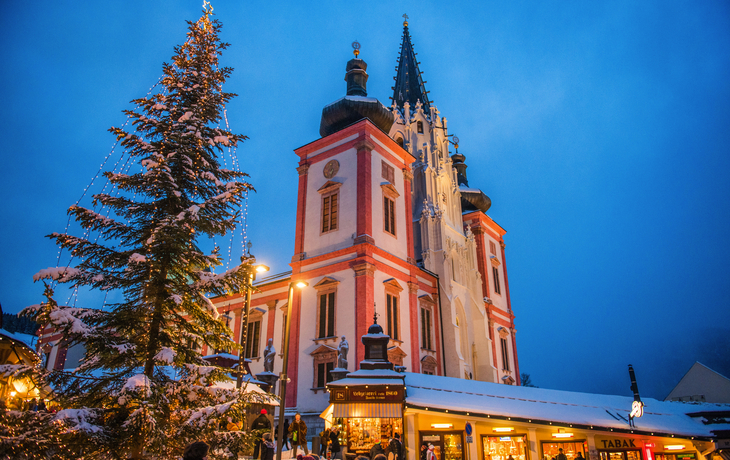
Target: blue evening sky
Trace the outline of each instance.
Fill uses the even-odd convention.
[[[235,70],[225,89],[240,94],[227,108],[232,130],[251,137],[237,152],[257,191],[249,200],[248,231],[257,257],[278,272],[286,271],[292,255],[297,181],[295,148],[317,139],[321,108],[345,94],[344,68],[357,38],[370,75],[368,93],[389,105],[405,12],[430,96],[461,142],[460,152],[466,154],[470,186],[481,188],[494,201],[489,215],[507,230],[507,266],[516,326],[520,368],[540,387],[630,395],[627,364],[634,364],[641,394],[662,399],[696,360],[730,376],[730,60],[730,5],[724,1],[565,1],[559,2],[495,1],[471,2],[447,1],[296,2],[214,1],[215,12],[224,25],[222,39],[232,44],[221,60]],[[32,283],[32,274],[56,263],[57,248],[43,235],[66,228],[66,208],[77,201],[115,142],[106,129],[123,124],[130,99],[144,96],[161,74],[161,65],[185,39],[186,21],[199,18],[201,1],[70,2],[52,1],[1,2],[0,169],[0,302],[7,313],[41,301],[42,285]],[[99,306],[99,294],[81,294],[77,306]]]

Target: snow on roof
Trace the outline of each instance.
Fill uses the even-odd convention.
[[[405,372],[407,391],[406,404],[445,410],[496,415],[536,421],[545,421],[628,430],[628,416],[633,400],[631,396],[604,395],[508,385]],[[658,401],[652,398],[646,398],[643,417],[634,419],[636,431],[664,433],[671,433],[677,435],[711,437],[711,428],[695,418],[689,417],[687,413],[697,411],[697,404],[690,407],[682,403]],[[704,404],[711,410],[730,410],[730,405]]]
[[[4,329],[0,329],[0,334],[17,341],[21,342],[25,345],[32,350],[34,350],[34,344],[37,340],[37,336],[33,335],[16,332],[11,332]]]
[[[228,353],[217,353],[215,354],[207,355],[202,357],[202,359],[206,359],[219,358],[229,359],[237,361],[239,361],[239,356]],[[248,358],[246,361],[251,362]]]
[[[384,107],[384,105],[376,98],[369,97],[363,96],[357,96],[347,95],[325,106],[325,108],[334,105],[342,100],[346,100],[372,103],[376,102],[380,105]]]

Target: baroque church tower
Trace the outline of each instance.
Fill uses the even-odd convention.
[[[365,354],[359,337],[365,335],[375,313],[389,338],[388,359],[406,371],[519,385],[514,329],[504,258],[503,229],[486,214],[491,202],[484,192],[468,187],[464,154],[449,155],[449,148],[455,139],[448,134],[447,123],[427,96],[407,26],[405,22],[392,104],[389,108],[367,94],[367,64],[357,55],[346,64],[346,95],[323,108],[319,139],[296,149],[299,177],[292,272],[261,279],[251,300],[246,333],[241,333],[246,296],[234,295],[212,299],[220,312],[231,319],[235,336],[245,338],[245,355],[254,376],[263,372],[263,351],[269,339],[278,352],[273,373],[281,372],[287,312],[291,311],[288,360],[287,411],[295,410],[314,418],[328,405],[326,387],[337,364],[337,349],[346,339],[349,344],[349,371],[356,371]],[[291,308],[287,305],[290,282],[307,281],[308,287],[294,292]]]

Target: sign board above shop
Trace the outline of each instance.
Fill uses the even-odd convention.
[[[595,444],[597,449],[602,450],[620,451],[625,450],[639,450],[644,445],[638,440],[633,438],[617,437],[595,436]]]
[[[404,387],[400,386],[375,386],[369,385],[367,388],[363,387],[341,388],[330,388],[330,403],[357,402],[400,402],[404,401]]]

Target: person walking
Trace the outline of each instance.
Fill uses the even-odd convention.
[[[559,452],[557,456],[556,455],[556,460],[567,460],[567,456],[564,453],[563,449],[561,448],[559,448]]]
[[[437,460],[437,458],[434,451],[435,447],[434,445],[429,443],[428,445],[428,449],[426,455],[426,459],[429,460]]]
[[[341,446],[339,440],[339,426],[336,425],[331,428],[329,435],[330,441],[330,445],[331,459],[333,460],[337,459],[342,460],[342,455]]]
[[[374,460],[377,455],[383,455],[385,458],[385,451],[382,445],[382,440],[378,439],[372,447],[370,451],[370,458]]]
[[[270,432],[271,428],[271,423],[267,416],[267,412],[266,409],[262,409],[258,417],[254,421],[251,427],[251,430],[266,430]],[[263,441],[262,440],[262,434],[258,434],[254,446],[253,458],[258,460]]]
[[[283,446],[286,446],[287,449],[291,449],[289,435],[289,429],[290,423],[287,417],[284,421],[284,430],[283,434],[284,438]]]
[[[303,448],[305,455],[309,455],[308,447],[306,438],[307,432],[307,428],[306,423],[302,420],[300,414],[296,413],[294,421],[290,424],[288,432],[290,433],[292,452],[291,458],[296,458],[299,445]]]
[[[262,438],[261,451],[261,460],[273,460],[275,451],[274,444],[271,439],[271,432],[265,432]]]
[[[394,433],[393,438],[389,441],[388,447],[386,451],[388,460],[403,460],[403,448],[401,442],[399,433]]]

